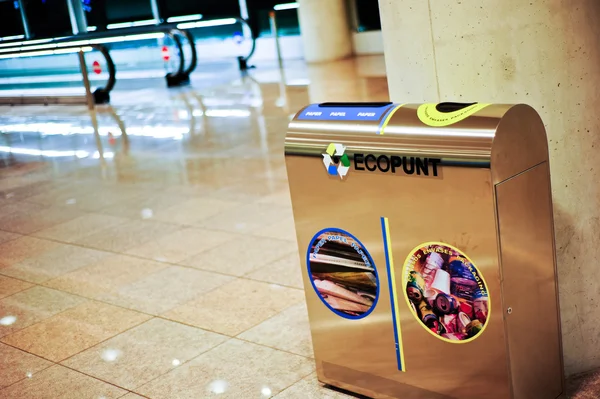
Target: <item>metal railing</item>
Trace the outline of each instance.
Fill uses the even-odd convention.
[[[105,85],[96,89],[91,95],[94,104],[104,104],[110,102],[110,91],[114,88],[116,81],[116,67],[105,44],[148,39],[159,38],[165,35],[171,38],[178,54],[179,64],[174,71],[167,73],[165,77],[168,87],[180,86],[189,83],[191,74],[196,68],[198,64],[198,57],[194,39],[188,29],[216,26],[217,20],[205,20],[191,23],[167,24],[110,30],[105,32],[92,32],[82,36],[74,36],[52,39],[38,39],[0,45],[0,59],[11,58],[73,53],[81,51],[82,54],[96,48],[106,60],[109,77]],[[0,104],[73,104],[88,103],[88,95],[87,90],[92,90],[86,86],[86,96],[30,96],[0,97]],[[251,46],[248,54],[237,57],[239,69],[243,71],[254,67],[247,64],[256,51],[256,37],[247,20],[240,17],[227,18],[234,23],[241,23],[251,35]],[[80,67],[84,86],[89,85],[87,77],[87,69],[83,63]],[[190,54],[189,61],[184,54],[184,41],[190,47]]]
[[[110,91],[114,88],[116,81],[116,67],[108,49],[104,44],[128,41],[159,38],[166,34],[172,39],[178,53],[179,63],[173,72],[168,72],[165,77],[168,87],[178,86],[189,83],[189,76],[197,66],[197,53],[193,37],[189,32],[171,27],[169,28],[162,27],[157,31],[156,27],[151,30],[146,29],[145,33],[136,32],[127,35],[114,31],[101,35],[97,34],[85,39],[78,37],[63,38],[47,41],[42,44],[38,41],[28,45],[25,43],[17,47],[0,48],[0,59],[67,54],[79,52],[85,53],[95,49],[99,51],[105,59],[109,76],[105,85],[96,89],[92,94],[93,104],[104,104],[110,102]],[[86,96],[79,95],[55,96],[18,96],[0,97],[0,104],[78,104],[87,103]],[[190,49],[190,60],[186,63],[183,48],[183,41],[187,41]],[[84,85],[86,85],[87,68],[84,63],[80,68]]]
[[[34,57],[41,56],[78,53],[79,59],[79,65],[85,90],[85,95],[31,96],[16,96],[0,97],[0,104],[11,104],[9,105],[24,104],[87,104],[91,109],[96,104],[104,104],[109,102],[110,98],[110,92],[113,88],[116,82],[116,68],[108,50],[103,44],[89,44],[84,46],[78,45],[64,45],[59,48],[49,49],[27,48],[22,48],[13,53],[6,53],[0,54],[0,58]],[[85,59],[85,53],[92,51],[93,48],[104,56],[108,70],[108,78],[104,87],[99,87],[92,93],[89,81]]]

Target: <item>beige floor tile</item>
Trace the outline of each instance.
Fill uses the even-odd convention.
[[[112,206],[106,207],[98,211],[100,213],[124,218],[135,219],[145,219],[154,217],[154,214],[165,209],[176,206],[189,199],[184,196],[180,196],[173,194],[160,194],[154,196],[138,198],[121,202],[116,206]]]
[[[155,399],[172,398],[186,399],[209,398],[231,398],[235,399],[268,397],[277,393],[306,376],[314,370],[313,361],[306,358],[250,343],[233,339],[199,356],[187,364],[135,390],[137,392]]]
[[[97,299],[124,307],[156,315],[166,312],[175,307],[225,284],[231,281],[233,277],[177,266],[171,266],[145,276],[131,283],[115,287],[101,295],[97,296]]]
[[[39,284],[85,266],[95,263],[104,258],[113,255],[109,253],[66,244],[58,244],[55,248],[49,251],[44,252],[38,256],[30,257],[12,265],[1,269],[2,274]]]
[[[234,336],[256,325],[304,299],[303,291],[276,285],[242,279],[238,279],[201,296],[197,299],[180,306],[165,314],[167,318],[209,330],[219,332],[227,335]]]
[[[32,287],[32,284],[27,282],[0,275],[0,299],[11,295],[29,288]]]
[[[6,202],[3,202],[0,208],[0,219],[3,219],[11,215],[17,214],[20,215],[37,212],[47,207],[43,205],[26,201],[10,201]]]
[[[244,165],[244,170],[240,171],[238,167],[233,163],[226,166],[234,169],[227,173],[235,173],[237,174],[244,173],[245,175],[241,181],[215,191],[210,194],[212,196],[226,198],[240,198],[246,203],[256,201],[279,192],[283,189],[288,189],[287,185],[273,178],[273,174],[277,172],[269,165],[265,165],[264,160],[255,160],[258,162],[252,165],[250,161],[246,161]],[[283,157],[279,154],[280,159],[278,162],[279,166],[283,164]]]
[[[268,264],[296,251],[296,244],[289,241],[256,237],[242,234],[239,238],[233,239],[210,250],[203,252],[198,255],[181,262],[181,264],[207,270],[239,276],[241,276],[255,269],[260,266]]]
[[[295,253],[292,253],[274,262],[259,266],[244,276],[253,279],[291,287],[303,289],[302,270],[300,265],[299,254]]]
[[[6,387],[23,379],[32,377],[32,375],[52,365],[53,363],[5,344],[0,343],[0,389]],[[0,392],[0,397],[2,397],[2,392]]]
[[[112,399],[119,398],[128,392],[127,391],[72,370],[59,365],[55,365],[44,370],[1,391],[0,396],[4,399],[95,399],[101,398]]]
[[[121,202],[125,202],[136,197],[142,197],[143,190],[138,190],[122,186],[103,186],[99,187],[90,187],[84,192],[70,196],[68,194],[66,199],[61,198],[60,203],[73,199],[77,202],[72,206],[86,211],[97,211],[103,208],[110,206],[118,207]]]
[[[185,228],[168,235],[130,249],[126,252],[129,254],[156,260],[177,263],[236,237],[229,233],[193,228]]]
[[[239,338],[293,353],[308,357],[313,357],[312,343],[307,311],[305,303],[300,303],[289,308],[258,325],[246,331],[238,336]]]
[[[0,244],[19,238],[21,235],[14,233],[4,231],[0,231]]]
[[[272,238],[276,238],[283,239],[295,242],[297,239],[294,221],[292,217],[287,217],[283,219],[272,224],[266,225],[254,231],[252,235],[262,236]]]
[[[355,399],[356,397],[345,394],[323,386],[317,379],[316,373],[313,373],[293,385],[274,397],[277,399],[305,399],[309,398],[330,399]]]
[[[43,229],[50,228],[78,217],[84,215],[84,213],[71,207],[65,206],[50,206],[35,211],[23,212],[19,212],[8,215],[0,219],[0,229],[14,233],[25,234],[30,234]]]
[[[271,204],[291,208],[291,200],[289,188],[287,187],[277,192],[267,195],[256,201],[259,203]]]
[[[88,194],[91,190],[97,190],[101,187],[90,183],[78,182],[70,182],[70,183],[58,185],[50,188],[39,193],[28,197],[27,201],[32,203],[50,205],[56,204],[60,205],[64,204],[71,199],[75,199],[80,196]]]
[[[86,374],[131,390],[140,386],[155,378],[160,376],[227,340],[225,336],[220,335],[166,320],[155,318],[127,331],[67,360],[63,364]]]
[[[168,267],[166,264],[122,255],[116,255],[103,259],[95,264],[77,270],[45,283],[44,285],[64,291],[92,298],[98,298],[104,296],[109,297],[123,286],[133,283],[145,277]]]
[[[269,204],[262,204],[254,203],[237,207],[218,214],[202,221],[197,224],[201,227],[216,230],[222,230],[237,233],[250,233],[277,222],[290,216],[292,212],[287,208],[279,207]]]
[[[86,299],[66,293],[43,287],[36,286],[7,297],[0,300],[0,335],[1,337],[27,327],[61,312],[79,305],[87,301]]]
[[[73,240],[74,243],[94,248],[115,252],[123,252],[131,248],[167,235],[181,228],[176,225],[147,220],[143,221],[132,221],[102,230],[102,231],[80,238]]]
[[[41,230],[33,234],[34,236],[72,243],[76,240],[115,226],[128,222],[128,219],[95,213],[91,213],[79,217],[72,220],[47,229]]]
[[[93,301],[90,301],[70,309],[2,338],[3,342],[52,361],[59,362],[119,333],[141,323],[151,317],[140,313]]]
[[[59,247],[58,243],[31,237],[24,236],[17,239],[0,244],[0,271],[3,268],[22,261],[25,259],[36,256]]]
[[[145,397],[130,392],[124,396],[123,396],[118,399],[145,399]]]
[[[186,201],[175,206],[160,210],[154,213],[154,219],[171,223],[176,223],[184,225],[191,225],[196,224],[207,218],[217,214],[239,206],[240,202],[222,199],[207,198],[193,198]]]

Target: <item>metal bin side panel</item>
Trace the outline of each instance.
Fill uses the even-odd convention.
[[[504,399],[510,396],[508,361],[502,314],[496,226],[491,175],[488,168],[441,167],[440,176],[407,176],[396,174],[351,170],[344,180],[326,173],[321,159],[317,156],[301,156],[287,154],[286,160],[310,322],[319,380],[374,397],[391,397],[419,399],[447,398],[462,399]],[[405,259],[415,247],[432,240],[452,244],[470,257],[486,280],[491,302],[490,319],[485,330],[473,341],[459,344],[446,342],[428,332],[411,312],[402,287],[402,275]],[[357,236],[371,254],[379,275],[379,299],[373,312],[363,319],[349,320],[335,314],[322,303],[312,286],[307,272],[306,253],[314,233],[329,227],[341,228]],[[406,372],[398,371],[388,279],[380,217],[388,217],[398,295],[395,305],[401,326],[401,343],[404,353]],[[356,378],[356,371],[361,375],[360,382]]]
[[[558,397],[563,390],[563,374],[556,270],[554,253],[553,220],[548,162],[545,162],[496,186],[503,283],[502,288],[504,295],[505,306],[511,308],[511,313],[506,315],[506,325],[514,399],[552,399]]]
[[[497,129],[492,148],[491,157],[491,166],[494,185],[497,184],[528,169],[548,160],[548,147],[547,138],[543,122],[537,112],[530,106],[523,104],[512,106],[501,119]]]

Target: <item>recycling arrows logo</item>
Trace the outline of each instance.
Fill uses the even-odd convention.
[[[334,176],[338,174],[342,180],[347,174],[349,170],[350,166],[350,161],[348,157],[345,153],[346,148],[341,144],[335,143],[331,143],[327,148],[326,153],[322,154],[323,158],[323,162],[328,173],[328,174]],[[340,160],[337,162],[334,161],[334,157]]]

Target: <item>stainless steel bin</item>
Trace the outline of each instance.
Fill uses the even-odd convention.
[[[546,399],[559,397],[564,387],[548,150],[544,126],[537,112],[527,105],[461,104],[324,103],[306,106],[291,121],[285,144],[286,161],[318,376],[322,382],[375,398]]]

